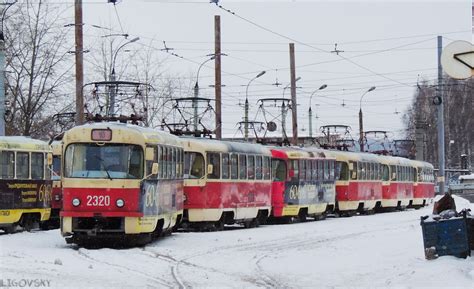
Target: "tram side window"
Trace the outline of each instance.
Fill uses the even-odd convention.
[[[336,173],[336,179],[339,180],[349,180],[349,173],[348,164],[345,162],[336,162],[337,172],[339,172],[340,173]]]
[[[12,179],[16,176],[14,175],[15,169],[15,159],[14,152],[8,151],[2,151],[1,154],[1,175],[2,179]]]
[[[262,156],[256,156],[256,178],[257,180],[261,180],[263,176],[262,171]]]
[[[218,153],[208,153],[207,156],[207,163],[211,165],[212,165],[212,173],[210,174],[208,174],[208,178],[211,179],[219,179],[220,177],[220,154]]]
[[[243,180],[247,179],[247,156],[243,154],[239,154],[239,179],[243,179]]]
[[[358,178],[359,180],[363,180],[365,177],[365,172],[363,167],[363,163],[359,162],[358,165]]]
[[[238,179],[238,155],[236,154],[231,154],[230,164],[231,168],[231,179]]]
[[[141,152],[142,149],[138,146],[134,146],[128,149],[130,149],[129,155],[130,153],[129,166],[128,164],[129,170],[128,174],[136,178],[142,178],[143,176],[143,163],[142,161],[143,155]]]
[[[172,148],[168,147],[170,148],[167,148],[167,173],[168,179],[172,179],[173,178],[172,171]]]
[[[382,180],[385,181],[389,181],[390,179],[389,166],[387,165],[382,165]]]
[[[165,167],[163,157],[163,152],[164,148],[160,146],[158,146],[157,149],[157,160],[159,165],[159,169],[158,178],[162,179],[163,177],[164,179],[164,175]]]
[[[185,168],[184,177],[192,179],[201,178],[204,176],[204,158],[202,154],[195,152],[186,152],[185,155]]]
[[[301,180],[305,180],[306,166],[305,161],[303,160],[299,160],[299,179]]]
[[[358,169],[357,162],[350,162],[352,165],[352,170],[350,171],[351,173],[351,178],[352,180],[356,180],[357,179],[357,175]]]
[[[171,178],[174,179],[176,178],[176,161],[177,155],[176,148],[171,148]]]
[[[17,158],[16,156],[17,166],[16,165],[17,170],[16,175],[17,179],[28,179],[29,177],[29,171],[30,167],[29,162],[29,153],[21,152],[17,152]]]
[[[176,148],[176,178],[181,178],[181,174],[182,168],[181,164],[182,162],[182,149],[180,148]]]
[[[310,161],[312,162],[311,171],[311,176],[312,180],[317,180],[317,161],[313,160],[314,161]]]
[[[323,162],[322,160],[318,160],[317,162],[318,180],[323,180],[324,178],[324,167]]]
[[[329,180],[330,179],[329,164],[329,163],[326,159],[324,162],[324,178],[325,180]]]
[[[247,156],[248,164],[248,179],[252,179],[251,180],[255,179],[255,157],[253,156]]]
[[[45,173],[45,179],[47,180],[51,180],[52,178],[52,165],[51,167],[48,163],[48,154],[43,154],[44,158],[43,159],[43,169]]]
[[[153,163],[157,162],[158,154],[158,147],[156,146],[152,147],[148,146],[147,148],[153,148],[154,154],[154,159],[152,160],[146,160],[146,176],[148,176],[148,179],[157,179],[158,177],[158,175],[152,175],[152,167]]]
[[[330,179],[333,180],[335,179],[335,162],[333,161],[329,161],[330,169]]]
[[[298,177],[299,175],[299,171],[298,160],[291,160],[290,163],[291,161],[290,165],[291,163],[291,168],[293,171],[293,176],[291,177]]]
[[[31,175],[32,179],[44,179],[44,154],[42,153],[32,153],[31,156]]]
[[[306,180],[308,181],[312,179],[312,171],[311,160],[306,160]]]
[[[397,179],[398,172],[397,170],[397,166],[392,165],[391,167],[390,165],[391,170],[391,174],[390,179],[392,181],[396,181]]]
[[[263,160],[264,161],[263,166],[263,175],[265,180],[270,180],[271,178],[271,161],[269,157],[264,157]]]
[[[168,148],[166,147],[162,147],[162,153],[161,155],[162,159],[160,167],[162,168],[162,177],[163,179],[167,179],[168,178],[167,167],[168,166],[167,153]]]
[[[284,160],[277,159],[273,159],[272,162],[273,179],[274,181],[278,181],[280,182],[285,181],[286,177],[286,164]]]
[[[225,179],[229,179],[229,168],[230,170],[229,161],[229,154],[222,154],[222,178]]]

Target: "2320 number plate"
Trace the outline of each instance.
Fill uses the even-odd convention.
[[[89,206],[109,206],[110,204],[110,196],[94,196],[88,195],[87,197],[87,201],[86,205]]]

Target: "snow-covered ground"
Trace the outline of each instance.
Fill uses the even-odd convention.
[[[0,235],[0,282],[24,282],[23,280],[42,280],[50,282],[41,284],[57,288],[145,288],[178,287],[287,288],[421,288],[474,288],[474,257],[463,259],[447,256],[429,261],[425,260],[420,222],[420,216],[429,214],[433,210],[431,206],[424,209],[347,218],[332,218],[322,221],[285,225],[270,225],[252,229],[229,229],[223,232],[189,233],[176,233],[142,248],[89,250],[66,244],[57,230],[7,235]],[[461,198],[456,198],[457,208],[470,207],[474,212],[474,205]]]

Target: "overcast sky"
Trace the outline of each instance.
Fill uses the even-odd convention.
[[[84,0],[85,47],[95,44],[97,32],[90,25],[98,25],[140,37],[140,41],[129,45],[130,49],[140,49],[143,45],[155,47],[159,56],[164,59],[167,73],[188,76],[196,74],[199,64],[205,61],[214,50],[214,15],[221,15],[222,52],[228,55],[222,58],[223,126],[223,134],[240,136],[235,125],[243,117],[243,108],[237,105],[244,102],[247,82],[264,69],[267,73],[250,84],[248,95],[251,106],[250,119],[254,119],[257,112],[256,102],[259,98],[282,97],[284,88],[290,81],[288,42],[294,42],[296,53],[296,75],[302,79],[297,82],[298,114],[300,135],[308,135],[308,108],[310,95],[323,84],[327,84],[327,88],[316,93],[312,101],[315,116],[313,125],[315,132],[320,125],[342,124],[351,126],[353,138],[358,138],[358,114],[361,95],[372,86],[376,86],[375,90],[365,95],[362,102],[365,130],[386,130],[396,134],[396,138],[401,136],[403,128],[401,116],[411,102],[418,80],[435,80],[437,73],[436,35],[442,35],[444,46],[455,40],[472,40],[471,20],[472,16],[471,1],[287,1],[237,1],[221,0],[219,4],[237,14],[233,15],[207,1],[123,0],[114,7],[106,1]],[[210,86],[214,82],[213,62],[209,62],[200,72],[199,83],[202,97],[214,98],[214,90]],[[164,47],[162,41],[183,59],[175,57],[158,50]],[[331,52],[336,44],[341,52],[339,56]],[[183,95],[192,96],[191,86]],[[287,88],[284,97],[290,97],[290,92]],[[292,125],[287,117],[288,129]],[[278,80],[281,86],[272,85]],[[263,120],[260,113],[256,120]]]

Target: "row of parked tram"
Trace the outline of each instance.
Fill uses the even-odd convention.
[[[24,226],[32,220],[45,222],[52,216],[60,216],[62,234],[68,243],[82,243],[116,239],[134,243],[145,243],[160,235],[169,233],[180,226],[200,230],[220,230],[227,224],[241,224],[247,227],[254,227],[267,222],[289,222],[293,220],[322,219],[328,214],[349,215],[410,207],[418,208],[427,204],[434,196],[433,166],[428,163],[401,158],[368,154],[325,150],[317,148],[275,147],[255,144],[192,138],[180,138],[158,130],[120,123],[95,123],[75,127],[65,133],[61,141],[56,141],[48,148],[46,144],[24,138],[20,140],[6,137],[0,139],[1,162],[0,209],[0,229],[9,230],[17,225]],[[23,166],[29,164],[27,175]]]

